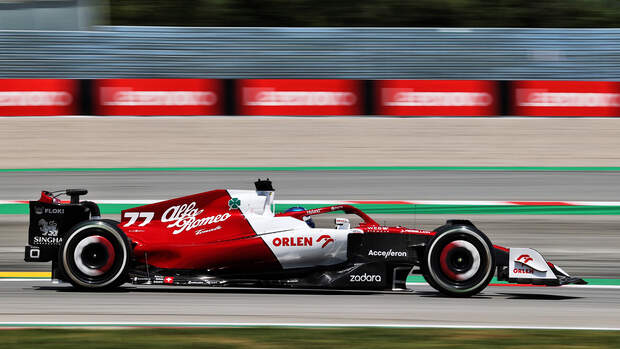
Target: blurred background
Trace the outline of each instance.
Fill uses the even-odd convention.
[[[269,176],[276,186],[279,208],[322,200],[354,200],[381,222],[433,229],[447,218],[471,219],[499,245],[533,247],[566,270],[597,285],[620,286],[618,216],[620,212],[620,28],[620,1],[611,0],[529,1],[516,0],[320,1],[248,0],[0,1],[0,218],[0,272],[48,272],[49,266],[22,262],[28,221],[26,200],[35,199],[40,191],[86,186],[91,201],[101,200],[106,217],[117,219],[122,208],[216,188],[251,188],[253,179]],[[501,312],[523,311],[524,316],[511,318],[511,324],[522,325],[534,317],[542,324],[620,326],[609,304],[618,304],[614,293],[598,294],[564,294],[577,308],[552,303],[540,318],[537,303],[492,303]],[[471,311],[440,299],[419,318],[437,316],[438,322],[471,318]],[[409,310],[391,303],[390,314],[354,313],[349,320],[411,321]],[[242,295],[257,302],[253,313],[267,322],[270,306],[262,304],[255,294]],[[494,315],[485,302],[479,322],[487,325],[509,320]],[[315,313],[308,321],[341,321],[328,311]],[[210,309],[191,304],[186,308],[203,317]],[[330,309],[328,297],[317,299],[319,309]],[[135,302],[136,294],[122,294]],[[332,224],[331,217],[318,223]],[[503,300],[515,295],[501,294]],[[478,304],[468,303],[479,312]]]
[[[86,29],[93,25],[204,26],[215,27],[242,26],[261,27],[267,26],[284,27],[525,27],[590,28],[615,28],[620,18],[620,6],[616,0],[582,0],[560,1],[551,0],[535,2],[520,0],[503,0],[491,2],[476,0],[426,0],[406,2],[392,0],[374,1],[327,1],[295,0],[291,1],[277,0],[260,1],[244,0],[189,0],[185,1],[149,0],[3,0],[0,4],[2,13],[1,22],[3,29],[46,29],[63,30]]]

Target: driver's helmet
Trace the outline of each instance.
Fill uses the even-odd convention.
[[[309,216],[304,216],[303,219],[304,221],[309,227],[314,228],[315,228],[315,224],[311,217]],[[300,206],[294,206],[296,207],[291,207],[286,210],[285,213],[292,212],[306,211],[304,210],[306,209]]]

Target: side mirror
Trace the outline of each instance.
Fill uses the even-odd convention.
[[[345,218],[336,218],[335,221],[335,228],[339,230],[343,229],[344,230],[349,230],[351,225],[349,219]]]

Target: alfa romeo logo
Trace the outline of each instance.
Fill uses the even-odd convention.
[[[237,198],[231,198],[228,202],[229,210],[235,209],[239,209],[240,205],[241,205],[241,201]]]

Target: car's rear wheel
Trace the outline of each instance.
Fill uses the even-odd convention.
[[[448,224],[435,229],[436,234],[428,243],[425,250],[423,266],[423,274],[428,283],[434,288],[447,295],[459,297],[467,297],[481,292],[489,283],[494,275],[495,265],[495,258],[492,244],[486,235],[473,226]]]
[[[117,227],[116,222],[109,220],[89,220],[76,225],[66,235],[59,251],[59,265],[71,284],[76,288],[94,290],[111,289],[119,286],[126,282],[131,258],[131,248],[127,236]]]

